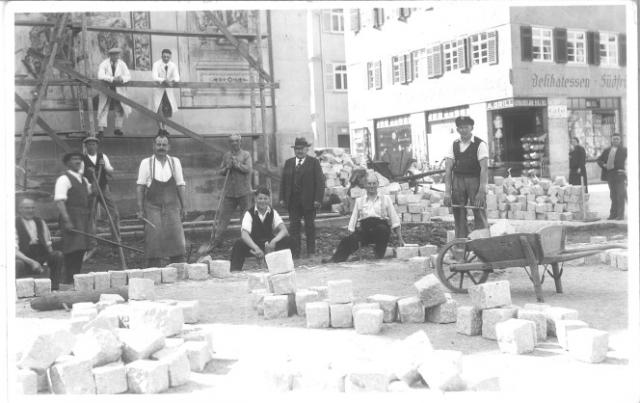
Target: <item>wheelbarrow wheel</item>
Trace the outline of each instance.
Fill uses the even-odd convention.
[[[439,254],[436,260],[436,274],[442,283],[450,290],[456,293],[468,293],[468,287],[486,282],[490,272],[486,270],[464,271],[452,271],[449,266],[453,263],[457,264],[470,263],[478,260],[477,255],[467,248],[467,239],[455,239],[445,245]]]

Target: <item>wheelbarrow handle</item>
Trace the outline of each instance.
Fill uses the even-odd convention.
[[[450,207],[457,208],[478,209],[483,209],[484,207],[471,206],[465,205],[452,204]]]

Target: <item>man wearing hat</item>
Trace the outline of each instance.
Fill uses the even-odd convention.
[[[252,169],[252,159],[249,152],[241,149],[241,137],[237,134],[232,134],[229,138],[230,150],[223,155],[222,162],[218,174],[226,177],[226,187],[222,190],[224,191],[219,223],[216,232],[216,239],[214,241],[214,247],[221,247],[221,234],[226,230],[232,214],[238,206],[242,212],[247,211],[250,206],[252,197],[251,177]]]
[[[319,161],[314,157],[307,155],[310,145],[304,137],[295,138],[294,149],[295,157],[286,160],[282,174],[282,181],[280,187],[280,203],[288,209],[290,224],[290,233],[294,243],[292,251],[294,258],[300,257],[300,239],[301,219],[304,218],[307,250],[307,256],[315,255],[315,221],[316,210],[320,207],[324,196],[325,180]]]
[[[454,141],[446,156],[445,169],[445,194],[443,202],[445,206],[455,205],[460,206],[471,205],[477,207],[473,209],[474,219],[474,229],[482,229],[488,227],[486,211],[486,195],[488,180],[488,149],[485,142],[472,134],[474,122],[469,116],[459,116],[455,121],[460,138]],[[453,207],[456,238],[466,238],[469,232],[467,224],[467,210],[463,207]]]
[[[117,233],[119,234],[119,213],[108,184],[108,178],[113,174],[114,170],[106,154],[98,151],[99,142],[99,138],[88,136],[83,141],[85,148],[85,154],[83,154],[83,166],[81,171],[90,183],[95,186],[94,178],[97,179],[100,189],[104,198],[104,204],[97,193],[90,197],[90,206],[95,207],[98,201],[106,211],[108,209],[110,215],[114,222]],[[91,212],[91,223],[93,231],[95,232],[97,217],[97,210]]]
[[[83,154],[79,152],[71,152],[64,155],[63,162],[67,168],[66,172],[58,178],[55,184],[55,192],[54,199],[59,212],[59,221],[63,239],[63,251],[65,262],[65,275],[63,280],[64,284],[72,284],[74,275],[81,272],[84,252],[90,248],[88,237],[69,231],[73,229],[91,233],[90,214],[90,196],[92,192],[92,188],[89,182],[80,171],[82,166]]]
[[[172,53],[170,49],[163,49],[161,53],[161,59],[154,62],[152,69],[153,79],[160,87],[154,88],[152,98],[153,105],[152,109],[164,117],[171,117],[173,111],[177,111],[177,103],[175,97],[174,90],[171,88],[175,82],[179,82],[180,78],[177,66],[171,60]],[[159,121],[159,129],[165,130],[165,124]]]
[[[126,95],[126,88],[122,87],[116,87],[113,83],[127,83],[131,78],[130,73],[125,62],[120,59],[121,50],[117,47],[109,50],[109,58],[101,62],[98,69],[98,79],[109,83],[109,88],[121,95]],[[109,111],[113,111],[116,115],[115,120],[115,128],[114,135],[123,136],[122,130],[124,119],[131,111],[131,107],[127,105],[121,104],[118,100],[112,99],[100,92],[97,111],[98,121],[98,137],[102,137],[107,124],[108,115]]]

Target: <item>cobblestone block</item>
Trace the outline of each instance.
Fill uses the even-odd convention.
[[[536,336],[536,344],[540,342],[546,341],[547,337],[547,322],[546,317],[543,312],[534,310],[520,309],[517,313],[517,318],[531,321],[535,324]]]
[[[471,287],[468,289],[472,305],[476,306],[479,309],[486,309],[509,305],[511,304],[511,298],[509,282],[505,280],[501,281],[489,282]]]
[[[510,319],[496,324],[496,335],[499,347],[502,353],[519,354],[531,353],[535,347],[536,331],[534,322],[522,319]]]
[[[310,302],[306,304],[305,309],[306,323],[308,328],[328,328],[330,325],[330,311],[329,304],[326,302],[317,301],[319,302]]]
[[[265,257],[266,264],[270,274],[277,274],[286,273],[294,271],[294,264],[291,251],[290,249],[283,249],[283,250],[267,253]]]
[[[349,328],[353,327],[353,314],[352,316],[353,303],[349,302],[350,303],[338,303],[329,305],[330,311],[330,320],[332,328]]]
[[[164,362],[140,359],[126,365],[126,370],[128,389],[130,393],[145,394],[154,394],[162,392],[169,388],[169,374],[168,365]]]
[[[113,270],[109,270],[107,273],[109,274],[110,282],[110,287],[112,288],[116,288],[125,287],[127,284],[127,273],[124,271]]]
[[[156,298],[155,293],[155,286],[153,280],[149,279],[139,278],[130,278],[129,281],[128,294],[129,300],[153,300]]]
[[[493,308],[491,309],[487,309],[482,311],[482,337],[489,339],[495,340],[497,339],[495,327],[499,323],[516,317],[517,310],[513,308]]]
[[[482,311],[473,306],[461,306],[457,308],[456,323],[456,332],[470,336],[480,335],[482,332]]]
[[[397,302],[399,298],[394,296],[381,294],[377,294],[371,296],[367,298],[367,302],[378,303],[384,314],[383,319],[383,323],[390,323],[395,321],[397,317]]]
[[[408,297],[397,300],[398,314],[400,322],[405,323],[425,323],[425,308],[423,304],[419,298],[415,297]]]
[[[116,362],[103,366],[93,368],[92,372],[96,388],[96,394],[118,394],[127,392],[128,388],[126,370],[124,364],[121,362]]]
[[[289,297],[286,295],[268,295],[263,298],[264,315],[265,319],[287,318],[289,315]]]
[[[318,294],[316,291],[312,291],[307,289],[301,289],[303,290],[298,290],[295,294],[296,312],[303,317],[306,313],[306,304],[310,302],[315,302],[319,300]]]
[[[446,297],[441,283],[434,274],[430,274],[417,281],[414,285],[418,293],[418,297],[422,302],[425,308],[428,308],[436,306],[446,302]]]
[[[207,280],[209,276],[208,273],[209,269],[207,263],[196,263],[194,264],[190,264],[187,268],[187,278],[190,280],[200,281]]]
[[[359,334],[379,334],[382,328],[383,316],[383,311],[380,309],[363,308],[355,311],[353,315],[355,331]]]
[[[582,328],[570,331],[568,334],[568,345],[570,355],[579,360],[590,363],[598,363],[605,360],[608,349],[608,341],[609,337],[607,332],[589,328]]]
[[[557,340],[560,345],[564,350],[568,350],[568,332],[575,330],[582,328],[587,328],[589,327],[587,323],[583,321],[579,320],[574,320],[571,319],[567,320],[559,320],[555,321],[556,332]]]
[[[142,269],[143,277],[145,279],[149,279],[153,280],[155,286],[156,285],[160,285],[162,282],[162,268],[154,267],[152,268],[148,268]]]
[[[268,279],[269,287],[270,292],[276,295],[295,294],[296,290],[296,281],[295,270],[290,272],[270,275]]]
[[[84,274],[76,274],[73,276],[74,280],[74,290],[76,291],[85,292],[94,290],[94,277],[93,273],[88,273]]]
[[[96,387],[92,372],[92,365],[90,360],[84,360],[73,357],[66,357],[63,361],[57,362],[49,369],[52,390],[54,394],[96,394]]]

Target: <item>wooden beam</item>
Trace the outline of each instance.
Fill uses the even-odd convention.
[[[46,134],[60,147],[66,152],[70,152],[71,149],[57,134],[42,118],[38,116],[36,122],[41,128],[45,130]],[[25,100],[16,93],[15,98],[16,103],[25,111],[28,111],[29,105]],[[36,133],[32,132],[32,136]]]
[[[273,88],[279,88],[279,83],[247,83],[239,82],[235,83],[213,82],[177,82],[171,87],[165,88],[182,88],[205,89],[230,89]],[[117,83],[109,84],[118,87],[134,87],[153,88],[166,87],[153,81],[130,81],[126,83]],[[49,86],[84,86],[85,84],[76,80],[63,79],[57,80],[49,80]],[[36,86],[39,81],[34,79],[24,79],[20,78],[15,80],[15,86]],[[100,82],[99,80],[89,80]]]

